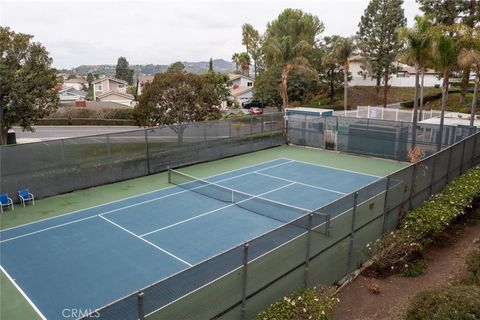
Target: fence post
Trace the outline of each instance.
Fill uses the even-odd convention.
[[[307,288],[308,286],[309,267],[310,263],[311,247],[311,243],[312,223],[313,215],[314,214],[310,213],[308,219],[307,243],[306,250],[305,270],[304,277],[304,287]]]
[[[246,304],[247,284],[247,278],[248,258],[248,252],[249,244],[245,242],[244,246],[244,250],[243,269],[243,274],[242,295],[241,316],[241,320],[245,320],[246,318]]]
[[[385,232],[385,223],[387,212],[389,209],[388,204],[387,206],[388,200],[388,193],[390,186],[390,182],[391,178],[389,175],[387,178],[386,185],[385,196],[383,212],[382,221],[382,236]]]
[[[138,292],[137,296],[138,300],[138,304],[139,318],[140,320],[144,320],[145,319],[144,308],[144,293],[142,292]]]
[[[208,141],[207,140],[207,121],[203,121],[204,127],[204,142]]]
[[[472,155],[471,161],[470,168],[473,167],[476,153],[477,136],[480,134],[476,133],[474,136]]]
[[[415,182],[416,170],[417,164],[415,163],[414,162],[412,172],[411,185],[409,201],[410,205],[410,210],[413,210],[413,198],[415,190]]]
[[[145,129],[144,132],[145,136],[146,152],[147,171],[148,174],[151,174],[150,167],[150,154],[149,150],[148,133],[146,132],[150,129]]]
[[[353,250],[354,236],[355,226],[355,222],[357,207],[358,192],[354,192],[354,199],[352,217],[352,221],[350,237],[349,251],[348,260],[348,273],[352,272],[352,258]]]
[[[450,150],[449,155],[447,167],[446,180],[446,185],[449,181],[450,171],[451,160],[453,151],[452,152],[453,148],[454,147],[450,146],[449,149]]]
[[[465,151],[465,146],[466,142],[465,144],[466,139],[464,139],[462,145],[461,164],[460,162],[460,174],[464,173],[463,172],[464,155]]]
[[[432,173],[430,183],[430,187],[429,185],[430,190],[429,195],[431,196],[433,192],[433,185],[435,182],[435,178],[436,164],[438,156],[438,154],[435,154],[433,158],[433,162]]]

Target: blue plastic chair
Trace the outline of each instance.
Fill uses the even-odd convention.
[[[9,197],[7,193],[2,193],[4,194],[0,194],[0,212],[4,213],[3,212],[3,208],[4,206],[6,207],[10,206],[13,212],[14,209],[13,204],[13,203],[12,199]]]
[[[19,197],[24,207],[25,207],[26,202],[29,201],[34,205],[34,198],[33,194],[29,192],[29,190],[25,188],[18,191]]]

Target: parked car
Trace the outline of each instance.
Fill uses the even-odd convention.
[[[242,108],[246,109],[255,108],[264,108],[265,106],[265,104],[259,101],[255,100],[250,100],[242,103]]]
[[[252,107],[249,110],[249,114],[254,115],[259,115],[263,114],[263,110],[262,108]]]

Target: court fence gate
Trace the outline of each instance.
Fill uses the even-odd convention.
[[[28,186],[38,199],[45,197],[157,173],[164,171],[169,167],[177,167],[214,160],[282,145],[285,144],[283,112],[262,115],[213,121],[196,122],[186,125],[176,125],[147,128],[115,133],[14,145],[0,146],[1,179],[0,184],[0,192],[16,195],[18,190]]]
[[[367,244],[398,227],[404,213],[416,208],[431,195],[441,191],[447,183],[470,168],[480,163],[480,133],[475,133],[453,143],[417,162],[412,164],[316,210],[264,234],[133,293],[96,311],[95,315],[102,319],[242,319],[255,319],[257,314],[269,305],[295,290],[315,285],[330,285],[345,277],[367,260]]]

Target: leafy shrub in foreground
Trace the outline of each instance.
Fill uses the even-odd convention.
[[[334,288],[318,287],[314,287],[292,294],[269,306],[268,308],[257,315],[257,320],[288,320],[297,319],[328,320],[328,314],[332,312],[335,305],[339,300],[333,296],[334,292]]]
[[[450,285],[438,289],[423,291],[413,297],[409,304],[406,315],[406,320],[423,320],[427,319],[436,320],[463,320],[480,319],[480,287],[476,286],[454,286]]]
[[[466,257],[467,271],[466,283],[470,284],[479,285],[480,287],[480,246],[478,246],[478,247],[468,253]]]
[[[480,193],[480,167],[477,166],[469,170],[449,183],[442,192],[434,195],[425,201],[421,206],[407,214],[399,229],[393,231],[368,246],[368,253],[372,260],[374,269],[382,271],[406,260],[416,251],[420,251],[440,236],[450,224],[460,217],[464,215],[467,210],[471,208],[473,201],[479,197]]]

